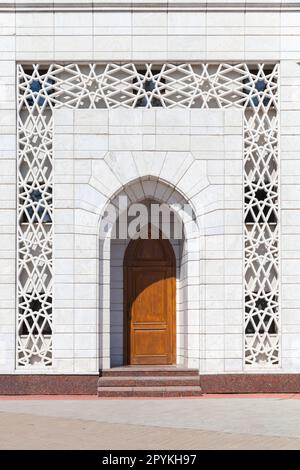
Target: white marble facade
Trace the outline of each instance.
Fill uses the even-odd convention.
[[[103,242],[99,239],[99,228],[105,206],[120,194],[126,194],[130,202],[151,200],[170,204],[190,204],[196,216],[196,227],[186,226],[183,254],[177,256],[177,363],[199,368],[200,364],[208,370],[234,370],[242,367],[243,322],[242,303],[242,181],[243,163],[242,140],[243,118],[241,110],[201,110],[153,109],[69,110],[63,109],[54,112],[54,185],[56,189],[54,225],[54,335],[53,352],[59,366],[67,371],[90,372],[96,370],[98,364],[103,367],[122,364],[122,262],[126,241],[113,241],[108,238]],[[231,153],[232,139],[237,152]],[[218,332],[213,333],[213,325]]]
[[[0,349],[0,373],[96,374],[98,369],[122,362],[122,323],[118,321],[118,314],[122,309],[119,278],[123,246],[109,240],[101,244],[99,238],[99,225],[104,206],[120,193],[127,193],[132,201],[152,199],[168,202],[178,199],[191,204],[197,216],[198,232],[187,236],[183,250],[177,250],[177,363],[199,368],[200,373],[212,374],[262,372],[300,373],[300,185],[300,90],[300,3],[295,1],[245,2],[206,2],[178,0],[143,2],[108,1],[103,7],[102,2],[44,1],[0,3]],[[125,109],[117,106],[113,94],[108,105],[79,109],[80,104],[72,105],[72,92],[76,102],[76,83],[72,83],[65,106],[61,100],[53,105],[53,152],[48,149],[53,160],[53,247],[51,242],[51,269],[53,260],[52,358],[45,364],[20,364],[16,351],[20,302],[17,287],[21,274],[16,267],[23,262],[18,215],[18,161],[30,139],[38,141],[41,136],[18,133],[17,115],[23,111],[17,102],[17,64],[22,64],[23,78],[31,64],[40,64],[40,70],[52,64],[91,64],[145,64],[247,64],[248,70],[260,63],[265,70],[278,64],[278,101],[280,132],[277,137],[279,186],[279,236],[276,248],[280,266],[278,295],[280,309],[278,359],[249,367],[245,361],[245,255],[243,175],[245,140],[243,111],[229,106],[231,98],[222,92],[227,83],[213,83],[222,96],[223,104],[212,109],[203,105],[188,108],[183,101],[185,90],[179,76],[176,83],[182,93],[178,107],[170,97],[171,109],[165,109],[168,105],[152,109]],[[258,148],[260,144],[254,137],[251,145]],[[240,88],[248,83],[241,77]],[[25,285],[35,282],[33,275]],[[62,79],[61,87],[69,87]]]

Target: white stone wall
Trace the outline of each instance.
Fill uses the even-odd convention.
[[[282,370],[300,371],[300,327],[299,323],[300,301],[299,285],[300,279],[300,161],[300,129],[299,125],[300,109],[300,66],[295,60],[284,60],[281,65],[281,140],[280,144],[281,160],[281,289],[282,346]],[[286,56],[294,56],[297,41],[295,37],[295,44],[288,43],[291,50]],[[292,30],[299,15],[296,15],[294,20],[291,16],[288,22],[289,27],[288,31]]]
[[[74,10],[70,1],[63,2],[68,6],[61,10],[58,0],[48,3],[44,1],[31,2],[31,8],[20,2],[15,2],[13,7],[1,1],[0,12],[0,174],[1,181],[0,200],[0,372],[15,372],[15,314],[16,292],[15,288],[16,178],[16,88],[15,67],[16,61],[139,61],[254,61],[280,61],[281,129],[281,277],[282,367],[277,371],[290,372],[299,372],[300,368],[300,273],[300,222],[299,159],[300,143],[298,120],[300,111],[299,89],[300,85],[299,59],[300,47],[300,9],[298,3],[277,1],[266,3],[256,2],[257,8],[235,1],[225,2],[220,8],[212,1],[198,3],[172,0],[165,3],[166,7],[157,9],[153,0],[153,11],[143,10],[141,1],[136,6],[124,7],[121,13],[115,3],[111,1],[112,7],[102,11],[100,1],[93,2],[93,10]],[[201,345],[206,351],[215,350],[217,343],[220,356],[228,347],[231,351],[233,342],[222,335],[229,328],[222,320],[222,314],[214,309],[224,303],[223,293],[209,305],[214,314],[207,319],[206,330],[212,334],[201,341]],[[72,332],[68,343],[62,344],[66,349],[88,344],[87,330],[74,346],[73,330],[79,323],[81,330],[95,324],[95,305],[91,302],[88,312],[79,310],[74,318],[62,304],[61,310],[56,310],[56,319]],[[80,276],[87,266],[86,262],[68,260],[64,265],[62,276],[68,276],[78,269],[75,276]],[[73,358],[68,356],[63,347],[58,347],[62,361],[57,370],[72,370]],[[222,244],[208,237],[206,241],[207,252],[213,257],[223,250]],[[218,359],[212,354],[210,370],[227,370],[222,356]],[[226,243],[228,251],[234,254],[236,246],[232,236]],[[233,350],[230,358],[236,361],[236,370],[241,371],[240,359]],[[222,272],[222,263],[216,271],[217,263],[211,262],[212,276],[217,272]],[[242,268],[238,267],[232,274],[235,280],[242,275]],[[97,270],[95,258],[88,261],[91,270]],[[210,323],[213,318],[221,324],[220,328]],[[82,365],[81,370],[85,368],[85,357],[79,357]],[[73,183],[67,183],[65,178],[65,185],[72,191]],[[221,171],[219,165],[215,163],[215,172]],[[226,300],[225,304],[230,311],[232,305]],[[65,167],[71,166],[72,162],[65,161]],[[240,327],[238,320],[235,327],[237,332]],[[66,250],[70,249],[65,236]]]

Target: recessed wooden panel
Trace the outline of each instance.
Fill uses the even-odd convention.
[[[132,312],[131,319],[133,323],[150,322],[160,322],[167,321],[168,307],[167,290],[165,284],[166,277],[167,275],[166,268],[162,267],[156,270],[152,267],[151,270],[140,267],[132,267],[131,272],[133,286],[134,299],[132,303]]]
[[[125,254],[124,263],[124,297],[126,333],[125,341],[126,345],[127,364],[171,364],[175,362],[175,325],[176,321],[175,314],[175,270],[176,270],[174,253],[169,240],[142,240],[138,239],[130,242]]]
[[[136,336],[135,340],[135,344],[137,352],[141,355],[145,355],[149,356],[152,352],[152,342],[154,341],[156,344],[156,353],[160,355],[164,355],[166,351],[166,339],[165,331],[161,330],[151,331],[145,329],[143,330],[135,330],[135,334]]]

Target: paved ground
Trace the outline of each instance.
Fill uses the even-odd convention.
[[[0,449],[75,449],[234,449],[300,449],[300,396],[283,395],[270,397],[207,397],[191,399],[135,400],[109,400],[84,397],[73,399],[4,399],[0,400]]]

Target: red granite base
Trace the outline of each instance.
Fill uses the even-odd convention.
[[[217,375],[200,375],[200,383],[203,393],[219,394],[262,393],[300,393],[300,374],[221,374]]]
[[[97,395],[97,384],[99,376],[97,375],[0,375],[0,395]]]
[[[14,375],[2,374],[0,377],[0,395],[96,395],[97,391],[98,375]],[[220,374],[216,375],[200,375],[200,381],[202,393],[211,394],[274,393],[300,393],[300,374]]]

